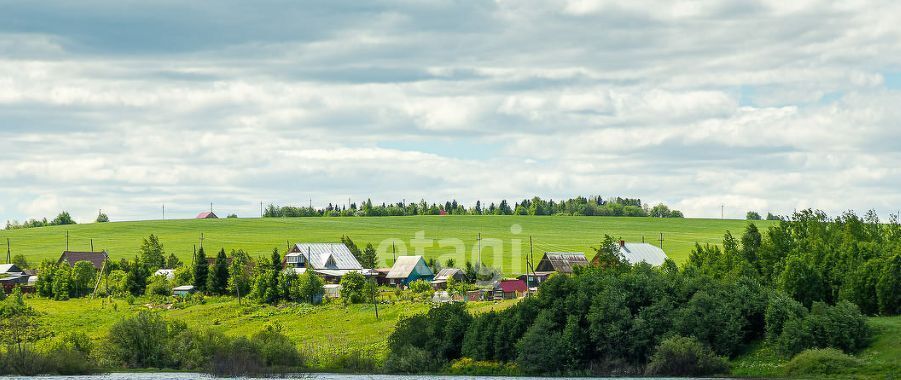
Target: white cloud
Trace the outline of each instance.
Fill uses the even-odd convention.
[[[727,203],[727,216],[740,217],[750,208],[784,214],[798,207],[822,208],[832,213],[875,208],[884,215],[901,203],[901,172],[899,91],[885,88],[885,75],[901,68],[901,5],[894,3],[771,2],[731,4],[707,0],[667,3],[578,0],[565,2],[505,1],[483,4],[371,4],[368,8],[327,4],[300,11],[261,3],[253,13],[292,22],[259,21],[229,7],[217,7],[216,22],[189,16],[211,4],[176,9],[154,4],[125,15],[102,3],[74,11],[51,6],[28,10],[52,13],[58,23],[2,22],[21,14],[17,5],[0,16],[0,149],[0,220],[50,216],[65,208],[87,221],[102,207],[114,220],[157,217],[164,202],[173,216],[190,216],[211,201],[245,215],[258,213],[258,202],[297,203],[312,196],[317,205],[366,197],[383,200],[453,197],[466,202],[537,195],[558,198],[592,194],[637,196],[650,203],[667,202],[693,216],[719,217],[719,205]],[[135,34],[111,35],[98,26],[111,19],[132,24]],[[148,24],[130,16],[143,13],[159,15],[166,25]],[[175,33],[186,38],[155,40]],[[80,16],[92,16],[90,26]]]

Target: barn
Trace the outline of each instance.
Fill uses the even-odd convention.
[[[435,289],[446,289],[448,280],[452,278],[456,281],[459,282],[465,281],[466,278],[465,275],[461,269],[453,268],[444,268],[439,271],[431,282]]]

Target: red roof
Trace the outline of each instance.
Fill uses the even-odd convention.
[[[212,212],[201,212],[201,213],[197,215],[196,219],[217,219],[218,217]]]
[[[502,290],[502,291],[506,293],[521,292],[525,292],[528,290],[526,285],[524,281],[516,279],[518,280],[501,280],[498,284],[498,288]]]

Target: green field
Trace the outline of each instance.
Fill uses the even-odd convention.
[[[696,219],[669,219],[624,217],[445,216],[413,216],[405,217],[286,218],[258,219],[178,220],[101,223],[0,231],[0,242],[10,237],[13,255],[24,254],[31,263],[57,258],[66,247],[66,235],[68,231],[70,250],[90,250],[92,239],[95,250],[107,249],[112,258],[130,258],[136,254],[143,238],[151,234],[159,236],[168,253],[174,253],[184,260],[190,260],[195,245],[200,245],[202,233],[206,249],[243,249],[256,256],[270,253],[276,247],[283,251],[290,242],[337,242],[342,235],[348,235],[360,246],[370,243],[380,248],[381,265],[393,264],[391,242],[395,242],[398,255],[418,253],[412,242],[418,232],[431,241],[423,241],[419,251],[427,257],[446,259],[452,257],[460,264],[466,259],[474,261],[477,256],[477,235],[482,234],[482,262],[501,268],[508,274],[522,273],[530,236],[536,256],[546,251],[578,251],[591,253],[591,247],[597,246],[605,233],[633,242],[644,240],[657,245],[661,232],[663,236],[663,248],[671,258],[680,263],[686,259],[695,242],[719,244],[726,229],[739,235],[748,222],[741,220]],[[764,229],[773,223],[759,220],[758,227]]]
[[[311,362],[312,367],[324,370],[342,370],[331,366],[336,355],[360,352],[381,362],[387,353],[387,339],[400,318],[426,312],[431,305],[423,302],[404,302],[379,306],[379,319],[375,318],[373,305],[343,305],[338,303],[316,306],[305,304],[282,305],[277,307],[250,302],[239,305],[236,299],[229,297],[207,297],[204,304],[195,304],[182,308],[166,309],[165,305],[152,305],[147,297],[140,297],[131,305],[120,299],[73,299],[66,301],[56,301],[40,298],[27,299],[27,303],[41,313],[40,323],[48,331],[58,334],[69,331],[84,332],[97,343],[101,343],[114,323],[139,311],[151,308],[161,312],[165,319],[183,321],[190,327],[200,329],[211,328],[232,336],[249,336],[271,324],[281,325],[283,332],[292,340]],[[514,304],[516,300],[498,302],[470,302],[466,307],[473,313],[500,310]]]

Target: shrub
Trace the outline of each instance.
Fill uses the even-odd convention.
[[[673,336],[661,342],[646,368],[646,375],[696,376],[700,376],[724,373],[729,370],[725,359],[716,355],[711,349],[692,337]]]
[[[415,280],[408,284],[409,289],[415,293],[425,293],[429,292],[433,290],[432,285],[427,282],[423,280]]]
[[[168,327],[166,322],[157,314],[146,311],[142,311],[132,317],[123,319],[115,323],[110,330],[108,336],[110,355],[112,360],[128,368],[146,368],[151,367],[162,368],[167,366],[167,357],[166,346],[168,335]]]
[[[303,365],[303,360],[295,344],[288,337],[281,333],[281,327],[269,325],[263,330],[258,332],[251,337],[250,344],[259,355],[262,361],[266,366],[275,367],[297,367]]]
[[[385,368],[388,372],[395,373],[410,373],[431,372],[436,371],[444,364],[440,358],[433,357],[430,353],[423,349],[408,345],[396,350],[392,350],[385,363]]]
[[[352,272],[342,277],[340,282],[341,286],[341,297],[345,303],[360,303],[366,301],[365,293],[364,291],[366,280],[362,274],[358,272]]]
[[[784,293],[778,292],[770,298],[766,309],[765,320],[767,340],[774,341],[782,334],[783,328],[786,322],[792,319],[800,318],[807,314],[807,310],[800,302],[796,301]]]
[[[149,295],[166,297],[172,294],[172,289],[165,275],[155,275],[151,277],[151,278],[145,290],[145,294]]]
[[[830,348],[824,349],[809,349],[802,352],[797,355],[785,365],[784,370],[786,375],[793,376],[834,374],[846,369],[856,367],[860,365],[860,361],[846,354],[839,350]]]
[[[254,349],[250,342],[244,336],[225,343],[215,351],[210,362],[209,371],[212,374],[219,377],[250,377],[261,374],[266,370],[262,359]]]
[[[462,358],[455,361],[447,368],[447,372],[453,375],[478,376],[514,376],[519,375],[519,371],[517,367],[514,363],[504,363],[493,361],[476,361],[470,358]]]
[[[810,313],[804,317],[791,319],[785,323],[782,333],[776,341],[777,349],[785,355],[790,356],[809,348],[836,348],[848,352],[855,352],[863,348],[868,344],[871,333],[865,317],[861,314],[857,306],[846,301],[842,301],[834,306],[829,306],[823,303],[814,303]]]
[[[527,373],[555,373],[562,370],[565,358],[561,340],[561,334],[557,329],[550,310],[543,310],[537,317],[533,324],[523,336],[518,345],[519,354],[517,358],[517,366]]]

